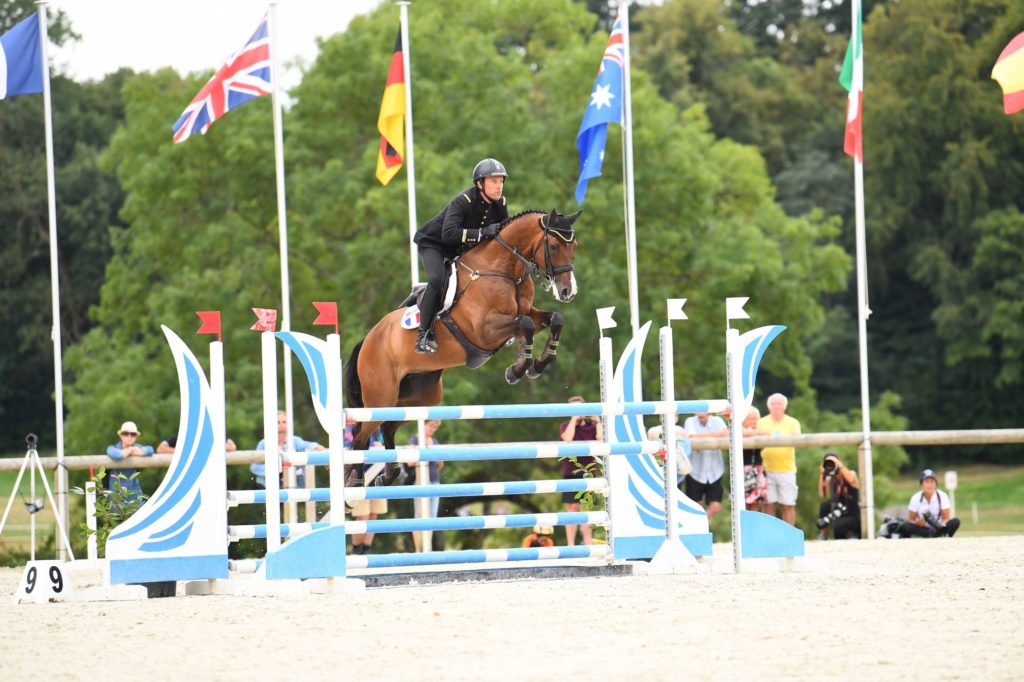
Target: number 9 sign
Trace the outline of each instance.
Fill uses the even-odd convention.
[[[73,596],[73,588],[70,582],[66,580],[64,573],[65,564],[57,561],[32,561],[27,564],[14,599],[14,604],[25,603],[44,603],[67,600]]]

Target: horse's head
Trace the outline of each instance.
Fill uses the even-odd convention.
[[[573,269],[573,259],[577,244],[573,225],[583,211],[578,211],[570,215],[561,215],[554,210],[541,218],[540,225],[542,232],[543,246],[539,245],[535,254],[535,259],[547,278],[549,286],[559,301],[566,303],[572,301],[578,291]]]

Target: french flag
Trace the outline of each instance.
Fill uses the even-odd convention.
[[[9,31],[0,37],[0,99],[17,95],[43,92],[43,66],[39,30],[39,17],[37,11],[16,25]]]

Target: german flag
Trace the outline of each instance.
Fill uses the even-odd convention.
[[[1024,109],[1024,33],[1020,33],[1006,46],[1000,55],[992,71],[992,76],[1000,85],[1004,94],[1004,110],[1007,115],[1015,113]]]
[[[399,29],[377,122],[377,127],[381,137],[376,169],[376,178],[386,186],[399,171],[403,163],[404,143],[405,106],[406,102],[401,29]]]

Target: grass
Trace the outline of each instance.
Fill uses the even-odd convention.
[[[981,465],[957,467],[958,485],[952,496],[956,515],[961,519],[961,528],[958,534],[979,536],[983,535],[1024,533],[1024,467],[1004,467]],[[920,487],[916,474],[897,478],[893,483],[893,489],[901,500],[908,500]],[[948,493],[944,485],[945,469],[937,470],[940,488]],[[977,522],[975,523],[972,509],[975,504],[977,508]],[[904,502],[901,516],[907,515]]]

